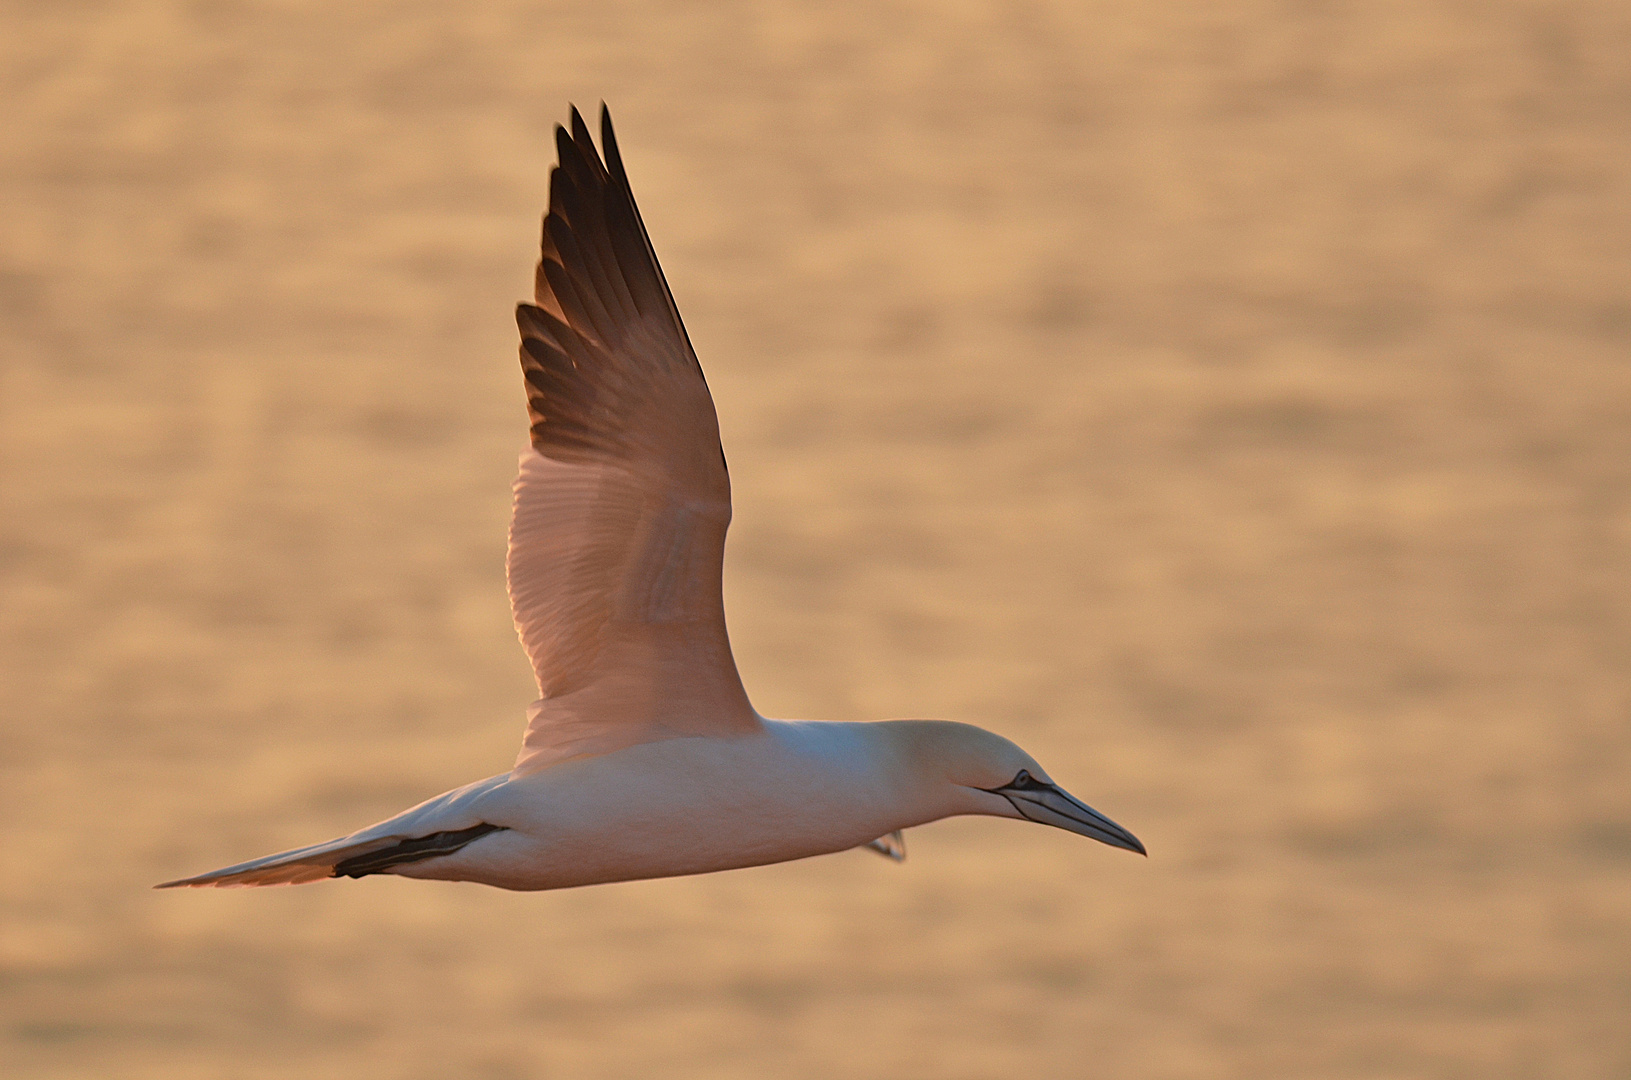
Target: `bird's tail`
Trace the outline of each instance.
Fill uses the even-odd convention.
[[[475,840],[505,827],[481,823],[464,829],[439,831],[422,836],[374,835],[365,839],[359,834],[314,846],[281,853],[196,876],[163,883],[154,888],[187,887],[239,887],[305,883],[332,877],[359,877],[388,872],[395,866],[451,854]]]
[[[509,774],[500,774],[433,798],[387,820],[341,838],[256,859],[200,875],[165,882],[154,888],[193,887],[245,887],[307,883],[333,877],[358,877],[390,871],[399,865],[451,854],[471,842],[504,828],[484,821],[477,805],[483,796],[507,782]]]
[[[359,841],[354,835],[320,844],[278,853],[195,876],[164,882],[154,888],[197,887],[215,887],[219,888],[301,884],[338,876],[336,867],[350,858],[365,857],[399,842],[401,838],[377,837]]]

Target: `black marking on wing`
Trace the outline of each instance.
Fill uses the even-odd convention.
[[[601,107],[603,161],[577,108],[571,110],[570,128],[555,128],[559,164],[551,171],[549,201],[535,281],[535,304],[519,304],[517,314],[533,446],[546,456],[567,462],[599,455],[623,460],[652,453],[641,412],[695,411],[697,451],[724,459],[703,374],[633,197],[607,109]],[[665,401],[678,387],[686,401]]]
[[[452,854],[477,839],[496,831],[504,831],[506,827],[482,823],[463,830],[438,832],[425,837],[403,840],[392,846],[342,860],[334,866],[332,876],[357,878],[382,872],[392,866]]]

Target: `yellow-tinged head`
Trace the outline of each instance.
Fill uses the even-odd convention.
[[[936,720],[897,720],[880,723],[901,754],[903,771],[926,788],[947,796],[946,801],[961,808],[955,812],[1018,818],[1061,828],[1116,847],[1146,855],[1144,846],[1132,833],[1058,787],[1034,758],[1009,740],[979,727],[961,723]]]

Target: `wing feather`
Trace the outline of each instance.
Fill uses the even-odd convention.
[[[602,114],[603,163],[576,108],[569,129],[557,128],[558,166],[551,172],[550,207],[544,221],[534,302],[517,310],[532,440],[516,481],[507,570],[515,623],[540,685],[516,771],[530,772],[564,758],[599,753],[659,738],[750,733],[761,725],[741,685],[726,634],[721,589],[723,545],[731,514],[729,482],[711,397],[634,202],[607,114]]]

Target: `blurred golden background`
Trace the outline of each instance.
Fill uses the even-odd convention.
[[[1631,1067],[1631,11],[1622,3],[1264,3],[356,4],[57,0],[0,7],[0,351],[0,1071],[9,1077],[392,1078],[1615,1077]],[[780,717],[949,716],[1001,730],[1150,845],[1148,862],[1053,830],[971,819],[914,830],[904,868],[863,853],[709,877],[530,895],[381,878],[254,893],[150,893],[151,883],[342,833],[510,764],[532,689],[502,591],[508,489],[525,424],[511,305],[528,293],[556,121],[603,98],[612,104],[634,187],[716,395],[738,503],[725,584],[739,662],[759,710]]]

